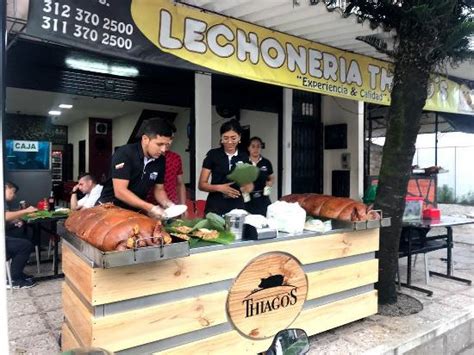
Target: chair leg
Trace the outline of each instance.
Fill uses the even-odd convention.
[[[430,277],[429,272],[428,259],[428,255],[426,252],[424,255],[425,278],[425,284],[428,285],[429,283]]]
[[[53,254],[52,270],[53,271],[54,271],[55,265],[55,264],[57,261],[55,257],[54,256],[54,252]],[[61,246],[60,241],[61,240],[56,240],[52,243],[58,243],[58,248],[59,250]],[[54,244],[53,245],[54,247]]]
[[[6,268],[7,280],[7,284],[11,290],[12,289],[13,289],[11,274],[11,259],[6,261]]]
[[[37,272],[39,275],[41,271],[40,268],[40,250],[38,245],[36,245],[35,248],[35,253],[37,268]]]
[[[415,254],[414,260],[413,263],[413,267],[417,266],[416,265],[417,259],[418,254]]]
[[[48,250],[47,255],[48,259],[50,258],[52,246],[54,244],[52,244],[53,242],[51,238],[49,240]]]
[[[400,275],[399,262],[399,258],[397,261],[397,270],[396,272],[398,288],[399,292],[401,289],[401,280]]]

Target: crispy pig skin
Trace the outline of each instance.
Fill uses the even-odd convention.
[[[347,221],[365,221],[373,219],[380,219],[380,216],[372,211],[368,212],[368,207],[364,204],[348,198],[336,197],[318,194],[292,194],[281,197],[281,200],[289,202],[298,202],[305,211],[310,215],[317,217],[336,219]]]
[[[73,212],[65,222],[65,226],[67,230],[102,251],[122,251],[128,249],[127,240],[131,238],[135,239],[137,247],[151,246],[159,244],[162,237],[164,245],[171,243],[171,238],[165,231],[160,221],[155,220],[139,213],[117,207],[111,204],[105,204],[88,209],[81,210]]]

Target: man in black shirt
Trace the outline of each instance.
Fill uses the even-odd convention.
[[[30,254],[33,250],[33,245],[30,241],[20,238],[11,236],[13,231],[19,229],[22,223],[20,218],[30,213],[37,211],[37,208],[31,206],[17,211],[10,211],[9,203],[13,201],[18,190],[18,186],[11,182],[6,181],[5,184],[5,203],[4,207],[5,215],[5,233],[6,255],[7,259],[11,259],[11,271],[12,285],[8,285],[16,289],[21,288],[29,288],[35,286],[35,282],[33,281],[32,277],[23,273],[23,270],[29,258]]]
[[[160,119],[150,119],[146,125],[140,142],[123,146],[116,150],[112,158],[111,170],[109,178],[105,183],[98,203],[112,202],[118,206],[137,211],[142,211],[154,218],[161,218],[165,215],[163,209],[174,205],[169,199],[164,189],[165,163],[164,154],[169,147],[175,130],[174,126],[166,120]],[[154,186],[154,197],[162,207],[153,205],[145,200],[148,192]]]

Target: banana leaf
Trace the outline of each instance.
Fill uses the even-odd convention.
[[[22,217],[23,220],[28,222],[29,221],[37,220],[38,219],[51,218],[52,216],[52,212],[46,211],[40,211],[42,210],[34,212]]]
[[[235,169],[227,176],[228,179],[236,183],[241,186],[254,182],[258,178],[259,172],[259,168],[248,163],[242,163],[236,165]]]
[[[219,231],[220,232],[225,231],[225,220],[220,216],[214,213],[210,212],[206,214],[206,219],[208,220],[210,225],[210,229],[214,229]]]
[[[235,239],[235,237],[233,233],[229,231],[224,231],[219,233],[219,237],[213,240],[203,240],[199,238],[193,237],[189,240],[189,242],[190,248],[194,248],[201,247],[210,246],[218,244],[222,244],[227,245],[232,243]]]

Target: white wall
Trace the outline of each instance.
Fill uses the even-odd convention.
[[[112,132],[112,149],[126,144],[139,118],[141,114],[142,110],[135,111],[137,112],[128,113],[122,116],[113,119],[112,124],[113,127]]]
[[[250,125],[250,136],[259,136],[265,143],[266,148],[262,151],[262,155],[271,161],[273,167],[275,179],[274,186],[272,190],[271,198],[272,202],[277,200],[278,173],[278,116],[276,113],[272,113],[259,111],[241,110],[240,113],[240,125],[245,126]],[[212,146],[215,147],[219,146],[220,135],[219,130],[222,123],[228,120],[223,118],[217,114],[215,107],[213,105],[212,116]]]
[[[341,153],[351,153],[350,166],[350,197],[354,199],[360,199],[363,195],[363,103],[361,102],[343,99],[327,96],[322,96],[322,120],[324,125],[339,124],[347,123],[347,149],[324,150],[324,194],[331,194],[332,190],[332,170],[342,170],[341,159]]]
[[[89,164],[89,131],[88,118],[85,119],[77,121],[68,126],[68,143],[73,144],[73,179],[76,180],[79,174],[79,158],[79,140],[86,140],[86,145],[85,149],[86,151],[85,168],[87,172]]]
[[[173,141],[171,149],[172,150],[180,155],[182,159],[183,173],[183,178],[185,183],[190,183],[190,152],[185,151],[188,147],[187,127],[190,119],[190,109],[186,108],[179,109],[179,111],[174,123],[177,129],[176,135]]]

